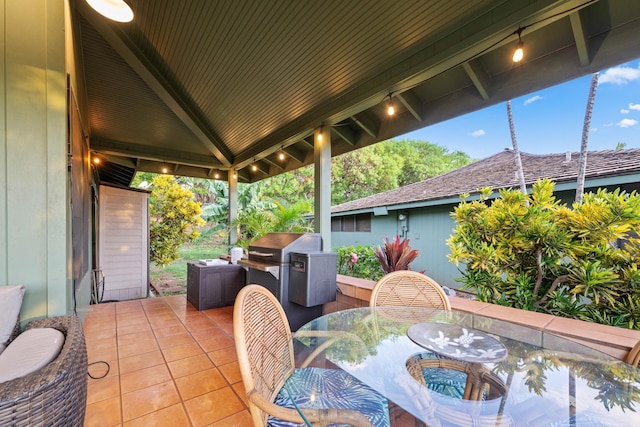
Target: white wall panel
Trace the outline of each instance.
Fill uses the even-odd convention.
[[[148,194],[143,192],[117,188],[101,185],[99,192],[99,265],[105,277],[103,300],[123,300],[147,297],[149,284],[148,267],[149,263]]]

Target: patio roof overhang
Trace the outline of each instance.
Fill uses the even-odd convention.
[[[238,170],[239,182],[253,182],[313,163],[313,131],[320,127],[331,127],[331,155],[337,155],[463,114],[640,57],[640,3],[636,0],[449,0],[399,1],[373,0],[276,1],[130,0],[136,16],[130,24],[114,23],[94,12],[83,0],[75,0],[83,71],[86,86],[91,154],[103,158],[99,171],[101,180],[128,185],[136,171],[159,172],[164,165],[175,175],[225,179],[229,170]],[[520,28],[526,58],[516,65],[511,59]],[[398,112],[392,118],[386,117],[385,102],[391,94]]]

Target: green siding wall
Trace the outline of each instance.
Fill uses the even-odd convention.
[[[450,235],[454,224],[449,214],[454,205],[446,205],[433,207],[408,210],[402,210],[409,213],[407,236],[410,240],[411,247],[420,251],[420,255],[411,265],[412,269],[417,271],[424,270],[426,274],[441,284],[451,287],[459,287],[454,278],[460,276],[457,268],[447,260],[448,248],[445,243]],[[334,248],[353,245],[380,245],[386,236],[392,238],[397,234],[401,233],[396,211],[389,211],[389,215],[371,216],[371,232],[332,232],[332,243]]]
[[[68,313],[72,297],[68,270],[69,238],[66,139],[66,83],[64,61],[64,1],[38,0],[4,0],[2,4],[0,20],[3,51],[0,67],[1,79],[0,94],[4,111],[0,116],[0,236],[0,285],[24,284],[27,288],[21,314],[21,320]]]
[[[448,261],[449,248],[446,243],[455,224],[449,213],[453,210],[453,204],[428,208],[422,208],[409,211],[409,236],[411,247],[420,250],[420,255],[412,264],[412,270],[424,270],[426,274],[442,285],[456,288],[461,285],[454,280],[461,275],[456,266]]]
[[[442,285],[458,289],[461,285],[456,279],[462,277],[458,268],[447,259],[449,251],[446,241],[451,236],[455,223],[450,214],[457,204],[446,204],[446,205],[407,209],[401,209],[409,214],[408,222],[409,226],[407,236],[410,240],[411,247],[420,251],[420,255],[411,265],[412,269],[417,271],[424,270],[426,274]],[[332,232],[333,249],[343,246],[360,245],[380,245],[385,236],[393,237],[401,232],[397,218],[397,211],[389,210],[388,215],[380,216],[371,215],[371,232]],[[556,197],[570,206],[575,198],[575,190],[557,191]],[[628,192],[640,190],[640,184],[625,184],[620,186],[612,185],[604,187],[611,191],[618,187]],[[595,192],[598,188],[592,187],[586,187],[585,192]],[[460,269],[464,269],[464,265],[460,264]]]

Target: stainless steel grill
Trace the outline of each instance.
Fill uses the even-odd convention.
[[[310,307],[298,304],[289,300],[290,272],[291,253],[312,253],[322,251],[322,240],[320,234],[314,233],[268,233],[249,246],[249,258],[237,262],[247,270],[247,282],[264,286],[274,294],[281,304],[287,316],[292,330],[296,330],[309,321],[322,315],[322,302]],[[333,300],[335,300],[335,278],[333,288]]]

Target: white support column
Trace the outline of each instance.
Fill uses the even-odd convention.
[[[229,199],[228,206],[229,210],[228,214],[229,228],[228,242],[230,246],[236,245],[238,237],[238,232],[237,227],[231,227],[231,223],[237,218],[238,214],[238,176],[235,170],[232,169],[228,171],[228,187],[229,185],[228,194]]]
[[[323,251],[327,252],[331,252],[331,217],[330,213],[331,203],[331,140],[330,127],[326,126],[325,127],[317,128],[314,133],[314,220],[315,232],[320,233],[323,243]]]

